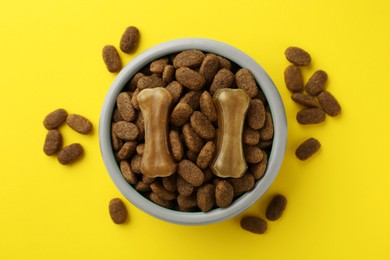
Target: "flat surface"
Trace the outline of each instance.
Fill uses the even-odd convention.
[[[261,259],[389,259],[390,213],[390,170],[388,164],[390,95],[389,2],[385,1],[298,1],[195,1],[145,1],[5,1],[0,9],[1,95],[0,161],[1,165],[0,198],[0,259]],[[108,201],[114,197],[123,198],[108,176],[100,156],[97,127],[103,99],[115,76],[106,70],[101,57],[102,47],[107,44],[118,46],[123,30],[130,25],[136,25],[142,33],[140,46],[135,54],[120,54],[124,64],[144,50],[164,41],[186,37],[204,37],[222,41],[239,48],[253,57],[268,72],[280,91],[287,111],[289,129],[286,157],[276,181],[262,198],[243,214],[222,223],[197,227],[177,226],[150,217],[126,202],[130,217],[125,225],[113,225],[108,214]],[[326,88],[337,97],[343,108],[342,114],[319,125],[301,127],[294,118],[300,107],[293,102],[284,84],[283,71],[288,64],[283,52],[290,45],[302,47],[312,54],[312,66],[303,69],[305,82],[316,69],[326,70],[330,78]],[[89,117],[95,128],[92,134],[85,136],[76,133],[65,126],[61,127],[65,144],[79,141],[85,148],[85,158],[71,166],[61,166],[54,157],[47,157],[42,150],[46,131],[42,124],[44,115],[59,107]],[[265,207],[275,193],[283,193],[289,200],[285,213],[279,221],[271,222],[265,235],[254,235],[240,229],[239,222],[243,215],[264,216]],[[308,137],[316,137],[323,146],[314,157],[302,163],[294,155],[295,148]]]

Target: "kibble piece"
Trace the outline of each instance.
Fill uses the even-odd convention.
[[[177,178],[176,174],[174,174],[167,177],[163,178],[162,179],[162,184],[167,191],[174,192],[177,190],[177,186],[176,182],[177,182],[176,178]]]
[[[70,145],[65,147],[58,153],[57,158],[60,163],[64,165],[70,164],[74,162],[79,159],[83,155],[84,151],[82,146],[78,143],[74,143]]]
[[[188,104],[194,111],[199,109],[200,105],[200,99],[202,92],[203,91],[196,91],[192,90],[192,91],[187,92],[180,100],[179,102],[183,102]]]
[[[43,150],[46,155],[50,156],[55,154],[59,152],[61,148],[62,144],[62,137],[61,133],[57,130],[55,129],[51,129],[53,130],[49,130],[45,138],[45,140]]]
[[[297,148],[295,153],[298,159],[302,160],[306,160],[308,159],[320,149],[321,145],[319,141],[317,139],[313,138],[310,138],[306,140]]]
[[[210,94],[213,95],[214,95],[217,90],[225,88],[230,88],[232,85],[234,81],[234,74],[229,70],[223,68],[218,71],[213,80],[210,87]]]
[[[198,90],[202,89],[205,83],[205,78],[198,72],[187,67],[179,67],[181,68],[177,69],[175,73],[176,79],[179,83],[191,90]]]
[[[259,131],[253,129],[247,126],[244,126],[242,137],[243,139],[243,143],[249,145],[255,145],[259,143],[260,139],[260,135]]]
[[[142,160],[142,156],[141,156],[137,154],[133,156],[130,162],[131,164],[131,168],[134,173],[140,174],[142,173],[141,168]]]
[[[145,74],[141,73],[142,72],[137,72],[131,79],[129,83],[128,82],[129,88],[130,91],[135,91],[137,87],[138,80],[143,77],[145,77]]]
[[[253,175],[248,173],[245,173],[242,177],[236,178],[229,178],[227,179],[233,187],[234,192],[234,196],[238,196],[242,194],[247,191],[251,190],[254,186],[255,182]]]
[[[176,194],[173,192],[169,192],[171,191],[166,190],[162,184],[158,182],[153,182],[155,183],[150,184],[150,187],[153,192],[162,199],[167,201],[176,199]]]
[[[178,163],[177,169],[177,173],[187,182],[196,187],[200,186],[203,183],[204,179],[204,175],[201,169],[195,164],[188,160],[183,160]]]
[[[147,76],[143,77],[138,80],[137,85],[138,89],[141,90],[148,88],[152,88],[163,87],[167,84],[159,77],[154,75],[150,75],[152,76]]]
[[[302,49],[298,47],[288,47],[285,51],[285,55],[287,59],[287,60],[296,65],[301,66],[305,66],[309,65],[311,61],[311,57],[309,53]]]
[[[136,89],[133,93],[132,98],[132,104],[135,109],[139,110],[139,106],[137,98],[140,91],[137,87]]]
[[[130,122],[125,121],[121,121],[113,124],[112,130],[118,137],[124,140],[131,141],[132,141],[136,140],[139,134],[139,130],[137,126],[134,124]]]
[[[199,153],[202,148],[203,148],[204,142],[202,138],[195,132],[191,125],[191,124],[188,123],[184,125],[182,129],[183,134],[185,143],[188,149],[196,153]]]
[[[303,125],[312,124],[317,124],[323,122],[325,119],[325,113],[322,109],[318,108],[304,108],[297,113],[296,118],[298,122],[299,123]]]
[[[185,158],[189,160],[194,163],[196,163],[198,156],[199,153],[193,152],[195,151],[187,150],[185,153]]]
[[[317,97],[319,103],[324,112],[330,116],[334,117],[335,116],[339,115],[341,112],[341,107],[339,103],[336,99],[331,93],[327,91],[322,91]]]
[[[115,224],[122,224],[126,222],[128,215],[128,213],[125,205],[122,200],[118,198],[113,198],[115,199],[111,199],[109,203],[109,213],[112,220]]]
[[[92,124],[89,120],[82,116],[77,114],[69,114],[66,119],[66,123],[74,130],[79,133],[83,134],[87,134],[91,132],[92,130]]]
[[[176,126],[182,126],[188,122],[193,112],[192,108],[186,103],[182,102],[179,102],[174,108],[170,116],[170,123]]]
[[[157,204],[157,205],[161,206],[165,208],[169,208],[169,209],[173,207],[173,205],[172,201],[165,200],[159,197],[156,193],[152,192],[151,194],[150,192],[150,200]]]
[[[216,205],[219,207],[224,208],[230,206],[233,200],[234,195],[234,191],[233,187],[229,182],[225,180],[220,180],[216,185],[215,191],[215,195]]]
[[[252,98],[256,96],[258,92],[258,88],[254,77],[251,71],[245,68],[242,68],[237,72],[235,76],[235,80],[237,87],[244,90],[248,95],[248,96]]]
[[[144,143],[140,143],[142,144],[138,144],[136,147],[136,150],[137,154],[141,155],[142,157],[144,150],[145,145]]]
[[[175,69],[173,65],[166,65],[162,73],[162,79],[165,83],[169,83],[173,81],[175,76]]]
[[[213,141],[209,141],[204,145],[197,158],[196,163],[198,167],[202,169],[206,169],[209,165],[214,157],[216,149],[215,145]]]
[[[60,125],[64,123],[66,119],[68,114],[67,113],[64,109],[57,109],[48,114],[44,119],[43,124],[46,129],[50,130],[58,128]]]
[[[136,183],[135,186],[134,186],[137,191],[142,193],[143,192],[147,192],[151,191],[150,186],[150,185],[143,183],[145,182],[140,181]]]
[[[182,86],[179,82],[175,81],[171,81],[166,87],[166,89],[171,93],[173,100],[172,98],[172,103],[175,104],[178,102],[183,91],[183,87]]]
[[[328,77],[327,73],[326,72],[322,70],[318,70],[312,75],[305,86],[305,89],[308,94],[312,96],[316,96],[320,93],[325,89],[325,85],[327,81]]]
[[[137,143],[133,141],[127,141],[129,142],[125,142],[119,151],[118,150],[117,157],[120,159],[118,160],[123,160],[128,158],[130,157],[135,153],[136,149]]]
[[[291,97],[296,103],[309,107],[318,107],[318,104],[316,98],[312,96],[308,95],[304,93],[293,93]]]
[[[206,212],[210,211],[213,207],[215,203],[215,189],[214,185],[210,184],[204,184],[206,185],[200,187],[197,192],[197,203],[202,212]]]
[[[200,108],[202,113],[206,116],[208,120],[212,123],[217,121],[217,114],[214,102],[212,97],[208,91],[205,91],[201,94],[200,99]]]
[[[202,113],[198,111],[194,111],[191,116],[190,119],[191,125],[196,133],[202,138],[208,140],[213,139],[215,136],[215,129],[213,125],[211,123]]]
[[[115,122],[123,121],[123,119],[118,109],[119,108],[115,108],[113,115],[112,121]]]
[[[285,209],[287,204],[287,200],[286,197],[280,194],[276,195],[275,195],[269,204],[266,210],[266,218],[271,221],[274,221],[280,218],[282,215]]]
[[[265,149],[270,147],[273,143],[273,142],[272,138],[268,140],[264,140],[260,139],[259,143],[256,145],[261,149]]]
[[[138,45],[140,37],[140,33],[138,29],[134,26],[129,26],[131,27],[127,27],[121,38],[120,43],[120,49],[125,53],[130,53],[135,51]]]
[[[194,208],[197,207],[197,199],[196,194],[191,195],[187,196],[185,196],[181,194],[179,194],[177,198],[177,201],[180,208],[180,210],[185,211],[190,211]]]
[[[105,45],[102,52],[103,59],[107,69],[110,72],[116,72],[120,71],[122,67],[122,63],[119,55],[117,50],[114,46],[110,45]]]
[[[138,181],[136,174],[132,171],[131,166],[131,165],[127,160],[124,160],[120,161],[120,169],[123,176],[125,178],[127,182],[133,185],[135,185]]]
[[[266,119],[266,113],[265,108],[263,102],[259,99],[252,99],[249,106],[246,117],[246,121],[249,127],[253,129],[257,130],[263,127]]]
[[[262,150],[259,147],[255,146],[247,145],[245,146],[244,147],[244,152],[245,158],[248,163],[259,163],[263,158],[263,154]]]
[[[178,193],[184,196],[188,196],[191,195],[194,190],[194,186],[184,180],[181,176],[177,176],[176,183],[177,181],[177,189]]]
[[[149,185],[153,183],[155,183],[153,182],[157,179],[154,177],[150,177],[143,175],[142,176],[142,182],[144,182],[144,183]],[[142,168],[141,169],[142,171]]]
[[[231,62],[225,58],[220,56],[217,56],[217,57],[219,61],[219,65],[221,69],[223,68],[229,70],[231,70]]]
[[[274,129],[272,117],[270,112],[267,111],[266,114],[266,118],[264,126],[259,131],[261,140],[269,140],[273,138],[274,133]]]
[[[117,107],[120,114],[123,119],[123,120],[128,121],[130,122],[135,120],[137,115],[137,114],[131,102],[131,95],[127,92],[122,92],[118,95],[117,100]]]
[[[248,169],[248,172],[254,176],[255,180],[257,180],[261,179],[264,176],[268,161],[268,157],[267,153],[263,151],[263,156],[262,160],[258,163],[254,164],[251,164]]]
[[[111,133],[112,144],[114,151],[118,152],[121,148],[124,142],[124,141],[117,136],[116,135],[112,130]]]
[[[150,71],[154,73],[159,73],[159,74],[163,73],[165,66],[169,65],[168,64],[169,59],[167,58],[160,58],[160,59],[152,61],[150,64]]]
[[[200,65],[205,57],[205,56],[202,51],[196,50],[185,50],[178,54],[177,54],[173,60],[173,65],[177,68],[186,67],[190,68],[194,68]]]
[[[246,216],[241,219],[240,224],[241,228],[247,231],[257,234],[263,234],[266,232],[267,228],[267,222],[264,220],[258,217],[252,216]]]
[[[218,70],[220,65],[218,57],[214,54],[213,54],[210,53],[206,55],[200,67],[199,72],[199,73],[203,75],[206,81],[206,83],[211,83]]]
[[[139,130],[139,134],[137,140],[140,141],[144,140],[145,130],[144,119],[142,113],[138,113],[137,119],[136,120],[134,124],[136,125]]]
[[[174,130],[171,130],[169,133],[169,141],[171,149],[173,159],[174,159],[177,161],[181,161],[184,153],[184,149],[178,131]]]
[[[284,78],[286,86],[292,93],[301,92],[303,89],[303,85],[304,85],[303,81],[303,77],[301,71],[299,67],[294,65],[291,65],[287,67],[284,72]]]

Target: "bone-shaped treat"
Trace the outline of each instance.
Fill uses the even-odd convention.
[[[216,105],[218,117],[218,123],[219,127],[218,131],[217,152],[211,168],[215,175],[225,178],[230,177],[236,178],[240,177],[245,173],[247,166],[243,151],[242,140],[243,127],[247,110],[249,106],[250,99],[243,89],[227,89],[221,89],[216,92],[214,98]]]
[[[159,87],[151,89],[145,89],[140,92],[137,98],[144,120],[145,130],[145,144],[142,159],[141,170],[144,175],[148,177],[164,177],[169,176],[176,171],[176,164],[171,156],[168,144],[168,133],[169,109],[172,102],[172,96],[166,88]]]

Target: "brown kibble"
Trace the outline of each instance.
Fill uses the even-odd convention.
[[[133,185],[135,185],[138,181],[136,174],[132,171],[131,166],[131,165],[127,160],[124,160],[120,161],[120,169],[123,176],[125,178],[127,182]]]
[[[140,78],[145,77],[145,74],[144,74],[140,72],[137,73],[133,76],[128,84],[129,86],[129,90],[131,91],[135,91],[137,87],[138,81]]]
[[[58,128],[60,125],[64,123],[66,119],[68,114],[67,113],[64,109],[57,109],[48,114],[44,119],[43,124],[46,129],[50,130]]]
[[[179,83],[191,90],[201,90],[203,87],[205,83],[205,78],[199,73],[187,67],[179,67],[181,68],[177,69],[175,73],[176,79]]]
[[[203,75],[206,81],[206,83],[211,83],[219,68],[220,64],[218,57],[214,54],[209,53],[209,54],[206,55],[200,67],[199,72],[202,76]]]
[[[266,119],[266,113],[265,108],[263,102],[259,99],[254,99],[250,101],[250,103],[246,117],[246,121],[249,127],[253,129],[257,130],[263,127]]]
[[[46,155],[50,156],[55,154],[59,152],[62,146],[62,143],[63,141],[61,133],[57,130],[55,129],[51,129],[53,130],[49,130],[45,138],[45,140],[43,150]]]
[[[135,51],[137,47],[139,42],[140,36],[139,29],[134,26],[129,26],[131,27],[127,27],[121,38],[120,43],[120,49],[125,53],[130,53]]]
[[[166,87],[167,90],[171,93],[172,97],[172,103],[175,104],[178,102],[183,91],[183,88],[181,84],[176,81],[171,81]]]
[[[182,129],[185,143],[188,149],[196,153],[199,153],[202,148],[203,148],[204,142],[202,138],[195,132],[191,125],[191,124],[188,123],[184,125]]]
[[[204,179],[204,175],[201,169],[195,164],[188,160],[183,160],[178,163],[177,169],[177,173],[187,182],[192,185],[196,187],[200,186],[203,183]]]
[[[131,160],[131,168],[134,173],[140,174],[142,173],[141,168],[142,160],[142,156],[141,156],[137,154],[133,156]]]
[[[229,182],[225,180],[221,180],[216,184],[215,193],[216,205],[219,207],[224,208],[230,206],[233,200],[234,195],[234,191],[233,187]]]
[[[214,157],[216,149],[216,147],[213,141],[209,141],[204,145],[197,158],[196,163],[198,167],[202,169],[206,169],[209,165]]]
[[[244,152],[245,158],[248,163],[259,163],[263,158],[263,153],[261,149],[259,147],[255,146],[246,145],[245,147],[244,145]]]
[[[133,141],[127,141],[129,142],[125,142],[119,151],[118,150],[117,156],[119,160],[123,160],[128,158],[132,156],[135,153],[136,149],[137,143]]]
[[[130,122],[135,120],[137,116],[137,114],[132,104],[131,99],[131,95],[127,92],[122,92],[118,95],[117,100],[117,107],[120,114],[123,119],[123,120],[128,121]]]
[[[196,133],[202,138],[208,140],[213,139],[215,136],[215,129],[213,125],[211,123],[202,113],[198,111],[194,111],[191,116],[190,119],[191,125]]]
[[[217,56],[217,57],[219,61],[219,65],[221,69],[223,68],[229,70],[231,70],[231,62],[225,58],[220,56]]]
[[[192,194],[194,190],[194,186],[184,180],[182,177],[178,176],[177,177],[176,181],[177,185],[177,190],[180,195],[184,196],[188,196]]]
[[[179,102],[174,108],[170,116],[170,123],[176,126],[182,126],[188,122],[193,112],[192,108],[186,103],[182,102]]]
[[[115,108],[113,115],[112,121],[115,122],[123,121],[123,119],[118,109],[119,108]]]
[[[70,164],[78,160],[83,155],[84,151],[82,146],[78,143],[74,143],[70,145],[63,148],[58,154],[57,158],[60,163],[64,165]]]
[[[270,147],[273,143],[273,139],[272,138],[268,140],[264,140],[260,139],[259,143],[256,145],[261,149],[265,149]]]
[[[245,68],[242,68],[237,72],[235,76],[235,80],[237,87],[244,90],[248,95],[248,96],[252,98],[256,96],[258,92],[258,88],[254,77],[251,71]]]
[[[112,130],[111,133],[112,144],[114,151],[118,152],[121,148],[124,142],[124,141],[117,136],[116,135]]]
[[[154,177],[150,177],[143,175],[142,176],[142,182],[144,182],[144,183],[149,185],[153,183],[155,183],[153,182],[157,179]]]
[[[210,87],[210,94],[213,95],[214,95],[217,90],[225,88],[230,88],[232,85],[234,81],[234,74],[229,70],[223,68],[218,71],[213,80]]]
[[[309,107],[318,107],[318,104],[316,98],[312,96],[308,95],[304,93],[293,93],[291,97],[296,103]]]
[[[152,192],[150,194],[150,200],[156,204],[165,208],[169,208],[169,209],[173,207],[173,205],[172,201],[165,200],[159,197],[156,193]]]
[[[323,122],[325,119],[325,113],[322,109],[318,108],[304,108],[297,113],[296,118],[298,122],[299,123],[303,125],[312,124],[317,124]]]
[[[205,56],[201,51],[197,50],[185,50],[178,54],[177,54],[173,60],[173,65],[177,68],[186,67],[190,68],[194,68],[200,65],[205,57]]]
[[[208,120],[212,123],[217,121],[217,114],[215,105],[212,97],[208,91],[205,91],[201,94],[200,99],[200,108],[202,113],[206,116]]]
[[[305,84],[305,89],[308,94],[312,96],[316,96],[325,89],[325,85],[327,81],[328,77],[327,73],[326,72],[322,70],[319,70],[315,72],[308,81],[306,85]]]
[[[153,192],[162,199],[167,201],[176,199],[176,194],[173,192],[169,192],[171,191],[166,190],[162,184],[158,182],[153,182],[155,183],[150,184],[150,187]]]
[[[292,93],[301,92],[303,89],[303,85],[304,85],[303,81],[303,77],[301,71],[299,67],[294,65],[291,65],[287,67],[284,72],[284,78],[286,86]]]
[[[174,130],[171,130],[169,133],[169,139],[172,155],[173,159],[177,161],[181,161],[184,153],[184,149],[178,131]]]
[[[237,196],[242,194],[247,191],[251,190],[254,186],[255,182],[253,175],[248,173],[245,173],[242,177],[236,178],[229,178],[227,179],[233,187],[234,192],[234,196]]]
[[[133,93],[132,98],[132,104],[135,109],[139,110],[139,106],[137,98],[139,94],[140,91],[137,87],[136,89]]]
[[[269,140],[273,138],[274,133],[274,129],[272,117],[270,112],[267,111],[266,114],[266,118],[264,126],[259,131],[261,140]]]
[[[160,58],[160,59],[152,61],[150,64],[150,70],[152,73],[156,73],[160,74],[163,73],[163,72],[165,68],[168,64],[168,58]]]
[[[266,210],[266,218],[271,221],[274,221],[280,218],[282,215],[285,209],[287,204],[287,200],[286,197],[280,194],[276,195],[275,195],[269,204]]]
[[[202,212],[206,212],[210,211],[213,207],[215,203],[215,190],[214,185],[210,184],[204,184],[206,185],[200,187],[197,192],[197,203]]]
[[[92,130],[92,124],[89,120],[82,116],[77,114],[69,114],[66,119],[66,123],[74,130],[79,133],[83,134],[87,134],[91,132]]]
[[[137,119],[136,120],[134,124],[136,125],[139,130],[139,134],[137,139],[138,141],[142,141],[144,139],[145,131],[144,119],[142,113],[138,113]]]
[[[179,102],[183,102],[188,104],[194,111],[199,109],[200,105],[200,97],[202,93],[202,91],[196,91],[192,90],[192,91],[187,92],[180,100]]]
[[[336,99],[331,93],[327,91],[322,91],[317,97],[319,103],[324,112],[330,116],[334,117],[335,116],[339,115],[341,112],[341,107],[337,100]]]
[[[305,66],[309,65],[311,61],[311,57],[309,53],[302,49],[298,47],[288,47],[285,51],[285,55],[288,61],[298,66]]]
[[[177,190],[177,186],[176,181],[177,183],[176,177],[177,179],[176,174],[175,174],[162,178],[162,184],[167,191],[171,192],[175,192]]]
[[[150,185],[143,183],[145,182],[140,181],[136,183],[135,188],[138,192],[147,192],[151,191],[150,186]]]
[[[107,69],[110,72],[116,72],[120,71],[122,67],[122,63],[119,55],[117,50],[114,46],[110,45],[105,45],[102,52],[103,59]]]
[[[134,124],[130,122],[125,121],[121,121],[113,124],[112,130],[118,137],[124,140],[131,141],[132,141],[136,140],[139,134],[139,130],[137,126]]]
[[[141,155],[142,156],[144,151],[145,145],[144,143],[140,143],[142,144],[138,144],[136,147],[136,150],[137,154]]]
[[[258,217],[252,216],[246,216],[241,219],[240,224],[241,228],[247,231],[257,234],[263,234],[266,232],[267,228],[267,222],[264,220]]]
[[[115,199],[111,199],[109,203],[109,213],[112,220],[115,224],[122,224],[126,222],[128,215],[128,213],[125,205],[122,200],[118,198],[113,198]]]
[[[302,160],[306,160],[309,158],[319,150],[321,146],[320,142],[316,139],[314,138],[310,138],[306,140],[297,148],[295,153],[298,159]]]
[[[260,135],[259,131],[258,131],[246,126],[244,126],[242,137],[243,137],[243,143],[249,145],[255,145],[259,143],[260,139]]]
[[[173,65],[166,65],[162,73],[162,79],[165,83],[169,83],[173,81],[175,76],[175,69]]]
[[[198,157],[198,155],[199,153],[194,152],[190,150],[187,150],[185,153],[185,158],[189,160],[194,163],[196,163],[196,161]]]
[[[179,194],[177,198],[177,201],[179,206],[181,210],[186,211],[192,211],[190,210],[197,207],[197,198],[195,194],[187,196],[185,196],[181,194]]]
[[[249,166],[248,171],[251,175],[252,174],[256,181],[262,178],[264,175],[267,165],[268,161],[268,157],[267,153],[263,151],[263,156],[262,160],[258,163],[254,164],[252,164]]]
[[[152,76],[146,76],[139,79],[137,83],[137,86],[140,91],[144,89],[149,88],[165,87],[166,83],[159,77],[155,75],[150,75]]]

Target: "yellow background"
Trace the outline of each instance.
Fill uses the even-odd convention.
[[[389,166],[390,58],[390,1],[311,1],[307,0],[289,1],[205,1],[91,1],[42,1],[3,1],[0,10],[0,109],[1,113],[0,142],[0,259],[368,259],[390,259],[389,239],[390,233],[390,170]],[[253,57],[268,72],[280,91],[287,113],[289,131],[286,156],[276,181],[262,198],[243,214],[222,223],[196,227],[180,226],[163,222],[145,214],[126,201],[130,219],[124,226],[111,223],[107,208],[109,200],[114,197],[123,198],[108,176],[100,156],[97,130],[100,111],[105,95],[115,77],[106,70],[101,57],[102,47],[107,44],[118,46],[123,30],[130,25],[136,25],[141,31],[141,42],[136,54],[120,54],[124,64],[141,52],[164,41],[186,37],[204,37],[222,41],[239,48]],[[300,126],[294,118],[300,107],[293,102],[284,84],[283,71],[288,64],[283,53],[289,45],[302,47],[312,54],[313,63],[303,70],[305,82],[316,69],[327,70],[329,77],[327,89],[339,99],[343,110],[338,118],[327,118],[322,125]],[[89,118],[94,124],[94,133],[84,137],[65,126],[61,127],[65,145],[79,141],[85,148],[85,158],[71,166],[61,166],[54,157],[47,157],[42,150],[46,131],[41,123],[46,114],[60,107]],[[243,215],[264,216],[265,206],[276,192],[284,194],[289,200],[284,216],[276,222],[268,222],[269,228],[264,235],[255,235],[240,229],[239,222]],[[321,150],[310,160],[301,163],[294,155],[295,148],[307,137],[316,137],[322,144]]]

